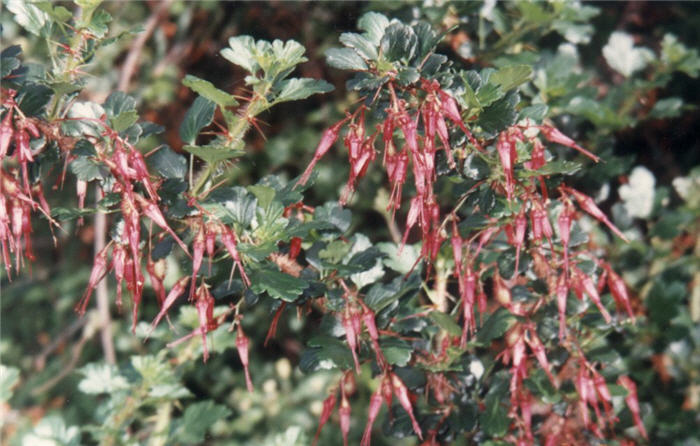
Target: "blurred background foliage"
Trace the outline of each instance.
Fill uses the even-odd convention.
[[[623,361],[638,385],[640,403],[652,444],[700,444],[700,242],[698,238],[700,207],[700,92],[698,47],[700,42],[700,8],[693,2],[504,3],[454,2],[170,2],[158,18],[159,2],[115,2],[102,5],[111,16],[110,35],[126,35],[100,50],[88,68],[87,100],[101,103],[118,84],[120,71],[140,32],[151,19],[157,23],[138,54],[137,68],[126,91],[135,97],[142,117],[167,128],[160,141],[180,150],[179,125],[195,95],[180,83],[185,74],[196,75],[233,94],[245,92],[244,73],[218,55],[230,36],[249,34],[257,39],[296,39],[306,47],[309,61],[298,68],[300,76],[325,79],[336,86],[335,92],[281,105],[263,117],[262,132],[248,134],[248,156],[229,173],[236,184],[252,184],[269,172],[293,178],[304,169],[323,129],[338,119],[357,98],[345,88],[346,73],[326,66],[322,52],[337,44],[339,33],[352,30],[361,14],[372,9],[408,22],[419,18],[448,33],[439,50],[467,68],[497,67],[513,60],[535,66],[535,75],[525,88],[524,104],[548,104],[548,114],[560,128],[602,157],[606,162],[587,166],[570,180],[574,187],[593,196],[633,241],[627,244],[598,235],[612,263],[643,303],[636,325],[624,333],[614,333],[592,346],[593,359],[610,363]],[[335,372],[303,374],[298,367],[304,342],[316,323],[285,312],[275,339],[263,348],[271,314],[260,308],[245,317],[245,329],[251,339],[251,368],[256,392],[247,394],[233,335],[221,326],[212,337],[214,356],[204,365],[194,342],[165,349],[172,335],[162,326],[144,343],[145,326],[132,335],[126,315],[113,312],[113,334],[117,352],[117,366],[104,364],[96,313],[80,318],[72,311],[87,282],[92,258],[93,227],[68,227],[68,240],[54,248],[46,225],[37,225],[34,242],[38,255],[30,273],[2,283],[0,342],[0,411],[3,445],[87,444],[219,444],[306,445],[313,436],[327,390],[340,376]],[[390,239],[384,216],[375,202],[384,180],[378,169],[371,170],[351,203],[353,231],[363,232],[375,242]],[[318,167],[318,179],[306,198],[312,206],[338,197],[346,177],[347,163],[342,152],[330,153]],[[17,25],[10,7],[0,11],[3,49],[19,43],[28,65],[46,60],[46,45]],[[359,442],[371,377],[364,374],[353,404],[353,442]],[[197,325],[195,310],[187,309],[171,318],[179,334]],[[338,444],[338,424],[329,424],[321,434],[321,444]],[[71,202],[73,191],[54,190],[54,200]],[[375,444],[404,444],[397,438],[377,436]]]

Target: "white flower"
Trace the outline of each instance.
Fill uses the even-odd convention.
[[[475,376],[477,380],[482,376],[484,372],[484,368],[482,363],[479,360],[475,359],[470,362],[469,366],[469,370],[471,374]]]
[[[618,193],[624,203],[625,208],[628,214],[633,217],[644,218],[648,217],[651,213],[653,207],[655,191],[654,192],[655,182],[655,177],[648,169],[642,166],[638,166],[633,169],[629,179],[629,183],[620,187]]]
[[[487,19],[492,20],[493,20],[493,11],[495,7],[496,3],[496,0],[486,0],[480,10],[480,16]]]
[[[623,32],[613,32],[611,35],[607,44],[603,49],[603,54],[609,66],[624,76],[628,77],[635,72],[644,68],[649,61],[653,59],[654,55],[649,49],[642,47],[634,47],[632,36]]]

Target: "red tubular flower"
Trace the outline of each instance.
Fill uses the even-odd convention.
[[[422,441],[423,438],[422,431],[414,415],[412,404],[410,400],[408,389],[398,376],[394,372],[390,373],[392,387],[395,394],[401,405],[408,414],[412,422],[412,425],[415,432]]]
[[[122,303],[122,283],[125,277],[126,259],[126,252],[123,246],[119,244],[117,244],[112,251],[112,266],[114,270],[114,275],[117,282],[117,297],[116,302],[117,306],[121,311]]]
[[[451,168],[455,168],[456,166],[450,145],[449,140],[449,133],[443,115],[439,114],[436,114],[436,127],[437,133],[440,139],[447,154],[448,160],[448,164]]]
[[[580,282],[583,289],[589,296],[594,303],[598,308],[607,323],[611,323],[611,316],[607,310],[602,304],[600,296],[592,279],[577,268],[575,266],[574,268],[575,281]]]
[[[84,208],[85,199],[87,191],[87,182],[81,180],[77,180],[76,185],[76,191],[78,199],[78,204],[79,210],[83,210]],[[82,227],[83,221],[82,216],[78,221],[78,225]]]
[[[624,235],[608,218],[597,206],[592,198],[580,192],[568,187],[563,187],[563,189],[573,195],[583,210],[604,224],[620,238],[629,243],[629,240]]]
[[[234,264],[231,270],[229,278],[229,284],[231,280],[236,267],[238,267],[243,281],[246,286],[250,286],[250,281],[244,270],[239,253],[237,249],[237,241],[234,232],[229,227],[222,225],[221,228],[221,239],[226,249],[233,260]]]
[[[565,206],[558,218],[559,235],[562,243],[562,247],[564,255],[564,274],[568,279],[569,269],[569,256],[568,249],[570,238],[570,233],[572,221],[572,212],[569,206]]]
[[[30,139],[29,133],[23,129],[18,129],[14,131],[15,145],[15,155],[17,159],[18,163],[25,165],[28,162],[32,162],[34,161],[29,143]]]
[[[411,153],[418,153],[419,149],[418,146],[417,125],[414,119],[410,117],[408,113],[404,111],[396,117],[397,122],[404,136],[405,141],[408,148]]]
[[[612,402],[612,398],[608,388],[605,380],[603,376],[592,368],[590,368],[593,378],[594,387],[599,399],[602,403],[604,408],[609,425],[612,427],[617,420],[612,411],[611,402]]]
[[[423,207],[419,195],[411,199],[410,205],[407,217],[406,226],[399,251],[399,254],[405,245],[408,238],[409,233],[413,226],[417,223]]]
[[[336,402],[336,395],[335,391],[324,400],[321,415],[319,421],[319,425],[315,434],[312,446],[316,446],[322,429],[329,419],[334,409]]]
[[[10,250],[14,250],[14,241],[12,237],[10,225],[11,223],[7,207],[7,201],[4,194],[0,194],[0,242],[2,245],[2,251],[3,261],[8,277],[11,278],[11,261],[8,249],[8,242]]]
[[[359,334],[356,330],[355,323],[353,325],[352,316],[348,314],[344,314],[341,318],[342,320],[342,324],[345,330],[346,334],[346,338],[353,357],[355,368],[358,374],[361,372],[358,358],[357,354],[358,342],[358,334]]]
[[[84,315],[92,293],[101,279],[108,273],[107,250],[109,245],[100,251],[95,257],[87,288],[76,309],[80,315]]]
[[[533,148],[530,161],[524,163],[525,167],[532,170],[538,170],[546,164],[544,146],[538,138],[532,138]]]
[[[294,237],[290,240],[289,253],[289,257],[292,259],[296,259],[298,256],[301,250],[302,239],[299,237]]]
[[[479,238],[479,243],[476,251],[474,257],[478,256],[478,255],[481,250],[489,241],[493,235],[499,232],[501,228],[497,226],[491,226],[481,231],[481,234]]]
[[[159,305],[162,306],[166,298],[165,289],[163,283],[163,276],[157,271],[156,266],[156,262],[153,261],[150,255],[147,255],[147,261],[146,268],[149,275],[151,281],[151,285],[156,295]]]
[[[389,410],[392,406],[393,396],[393,387],[391,378],[389,374],[385,373],[382,379],[380,386],[381,392],[384,399],[386,405]],[[390,418],[392,415],[390,409],[389,411]]]
[[[153,221],[158,226],[172,236],[174,240],[178,243],[185,253],[189,256],[189,252],[186,245],[169,226],[166,221],[158,206],[153,203],[146,200],[138,194],[134,195],[141,206],[143,213]]]
[[[527,219],[522,211],[515,219],[515,228],[514,241],[516,249],[516,260],[514,273],[516,277],[519,273],[519,265],[520,253],[522,245],[525,239],[525,235],[527,227]]]
[[[441,107],[442,113],[446,116],[462,129],[462,130],[466,135],[468,132],[462,120],[456,101],[448,94],[440,89],[439,94],[441,103]]]
[[[544,370],[553,386],[557,389],[558,385],[554,377],[550,371],[550,366],[546,354],[544,345],[537,335],[533,327],[530,327],[527,332],[525,339],[540,365]]]
[[[347,399],[344,386],[341,382],[341,400],[339,410],[340,420],[340,424],[343,441],[344,446],[348,446],[348,436],[350,429],[350,425],[351,407]]]
[[[513,173],[514,165],[517,160],[517,154],[515,146],[515,141],[513,141],[508,132],[502,132],[499,136],[497,143],[497,149],[505,177],[506,187],[506,192],[508,200],[512,200],[514,191],[514,178]]]
[[[467,332],[469,331],[473,332],[475,329],[475,325],[473,311],[475,297],[476,283],[476,276],[473,271],[471,264],[468,264],[464,276],[464,289],[461,297],[462,299],[462,307],[464,322],[461,339],[461,346],[465,348],[467,339]]]
[[[368,412],[368,418],[361,442],[361,446],[370,446],[371,437],[371,433],[374,422],[378,415],[381,408],[382,402],[382,395],[381,386],[371,395],[370,400]]]
[[[240,320],[238,326],[238,330],[236,340],[236,345],[242,365],[243,365],[247,389],[252,394],[254,390],[252,382],[249,371],[249,340],[246,336],[242,328]]]
[[[272,339],[275,335],[280,318],[286,306],[286,302],[282,302],[276,311],[269,328],[264,343],[265,348],[271,338]]]
[[[296,185],[302,185],[306,184],[316,163],[326,154],[338,138],[340,130],[345,123],[350,117],[346,117],[329,128],[325,130],[315,152],[312,160],[298,181]]]
[[[565,315],[568,292],[568,285],[566,277],[563,273],[559,278],[557,282],[556,289],[557,302],[559,317],[559,336],[560,340],[563,340],[565,336],[566,326],[566,315]]]
[[[209,355],[206,336],[210,328],[210,324],[213,320],[213,309],[215,301],[209,292],[207,285],[203,284],[197,289],[197,298],[195,302],[195,307],[198,313],[199,325],[199,332],[202,336],[203,350],[203,359],[205,363],[208,359]]]
[[[647,433],[643,424],[640,414],[640,409],[638,401],[636,384],[628,377],[623,375],[619,377],[617,383],[626,389],[628,393],[625,399],[625,401],[631,412],[636,425],[642,436],[646,439],[648,439]]]
[[[373,311],[364,305],[363,304],[362,320],[370,336],[371,341],[376,355],[379,366],[382,367],[385,365],[385,360],[383,354],[379,345],[379,333],[376,324],[375,319],[375,315]]]
[[[616,273],[612,269],[609,265],[606,265],[608,275],[607,278],[608,286],[613,297],[619,307],[624,307],[631,319],[634,315],[630,304],[630,300],[627,292],[627,288],[622,278]]]
[[[494,296],[497,301],[503,306],[510,309],[512,300],[511,295],[511,291],[510,289],[502,278],[496,269],[493,279],[494,285]]]
[[[174,303],[176,299],[184,293],[187,285],[191,277],[187,276],[178,280],[173,287],[166,297],[164,301],[158,314],[152,323],[149,331],[149,335],[156,327],[160,321],[167,313]]]
[[[207,223],[205,231],[205,243],[206,251],[208,259],[208,264],[209,274],[211,274],[211,269],[212,259],[214,255],[215,251],[215,246],[216,240],[218,233],[218,227],[211,223]]]
[[[595,155],[576,144],[572,139],[560,132],[557,128],[545,125],[538,127],[548,141],[563,145],[574,149],[582,153],[597,163],[600,159]]]
[[[9,108],[0,124],[0,161],[2,161],[5,157],[14,133],[14,129],[12,125],[13,108]]]
[[[159,201],[160,199],[150,179],[150,175],[147,169],[143,155],[134,148],[132,146],[129,155],[129,160],[134,169],[136,179],[144,185],[148,194],[152,200]]]
[[[192,272],[191,279],[193,284],[195,283],[197,275],[201,267],[202,262],[205,249],[205,240],[204,227],[203,223],[199,225],[199,228],[194,238],[193,243]],[[192,300],[194,295],[194,287],[192,287],[190,291],[190,300]]]

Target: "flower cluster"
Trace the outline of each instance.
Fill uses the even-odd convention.
[[[15,256],[14,269],[18,273],[24,263],[25,256],[31,262],[34,258],[31,241],[31,214],[35,211],[41,212],[52,225],[58,227],[58,223],[51,217],[51,210],[44,196],[41,183],[30,181],[29,171],[36,155],[30,145],[30,141],[42,135],[34,119],[24,116],[15,99],[16,91],[2,88],[0,92],[5,113],[0,124],[0,185],[2,192],[0,196],[0,242],[2,250],[2,258],[8,277],[12,277],[12,264],[11,253]]]
[[[389,104],[375,132],[369,135],[365,128],[366,104],[326,130],[311,162],[298,183],[305,184],[314,166],[339,137],[342,127],[347,124],[347,132],[343,140],[348,152],[350,172],[342,204],[354,190],[356,180],[364,175],[370,162],[376,158],[374,144],[380,133],[384,152],[382,158],[392,192],[388,209],[394,215],[401,207],[408,171],[412,174],[410,203],[401,244],[405,245],[412,229],[419,226],[422,243],[421,257],[431,268],[443,249],[452,251],[453,269],[460,305],[463,335],[445,342],[466,348],[476,328],[474,309],[483,315],[502,307],[518,319],[506,334],[506,341],[499,356],[510,371],[511,418],[518,433],[512,440],[520,445],[534,442],[531,420],[536,399],[523,383],[531,376],[533,362],[539,365],[556,389],[570,368],[577,369],[575,383],[578,395],[578,413],[584,426],[601,439],[604,422],[613,427],[615,419],[610,412],[610,394],[599,370],[586,360],[576,342],[567,332],[567,301],[571,290],[580,301],[588,299],[595,305],[606,322],[612,324],[612,317],[600,298],[606,285],[619,309],[634,317],[624,282],[605,261],[599,260],[580,241],[572,242],[572,227],[585,213],[602,223],[622,239],[626,238],[588,196],[566,185],[558,185],[555,198],[547,186],[547,144],[557,144],[577,150],[596,162],[599,158],[549,124],[536,125],[525,121],[501,131],[489,146],[489,140],[478,141],[462,120],[457,101],[434,80],[421,80],[419,88],[405,89],[398,94],[399,84],[390,80],[376,98],[384,92]],[[472,211],[484,214],[485,224],[466,235],[460,231],[460,208],[467,196],[453,210],[442,207],[435,189],[437,151],[444,149],[449,169],[457,169],[467,156],[481,157],[487,164],[501,168],[473,187],[485,186],[508,203],[512,210],[508,218],[494,218],[478,207]],[[381,405],[381,394],[393,388],[413,422],[415,432],[421,437],[420,426],[414,417],[411,403],[386,362],[378,343],[378,330],[360,295],[342,283],[346,304],[340,318],[358,374],[360,370],[357,352],[363,335],[362,322],[384,378],[370,402],[368,425],[362,444],[369,444],[369,432]],[[572,357],[558,373],[548,361],[545,344],[539,337],[535,320],[538,311],[550,301],[557,302],[560,344],[572,352]],[[483,253],[488,250],[503,251],[503,242],[514,250],[514,268],[505,272],[498,263],[487,262]],[[449,373],[432,373],[430,380],[437,396],[446,401],[459,387],[450,385]],[[548,445],[566,438],[569,426],[553,423],[551,432],[542,434]],[[451,143],[451,132],[462,131],[467,142],[454,148]],[[321,421],[322,426],[335,402],[335,393],[326,400]],[[547,285],[548,292],[537,294],[530,285],[534,277]],[[533,298],[525,299],[512,297],[516,287],[528,289]],[[341,392],[341,428],[345,411],[350,412],[345,393]],[[600,271],[598,282],[590,267],[583,267],[591,258]],[[637,405],[633,391],[629,391],[627,402],[634,414]],[[550,408],[540,414],[555,418],[559,416]],[[587,407],[594,408],[596,420],[591,419]],[[635,420],[642,433],[643,427],[637,414]],[[628,377],[620,376],[620,382],[631,383]],[[424,351],[426,362],[433,354]],[[451,220],[451,236],[446,228]],[[602,403],[604,414],[598,408]]]

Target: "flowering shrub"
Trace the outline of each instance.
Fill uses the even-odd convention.
[[[182,150],[149,143],[166,129],[140,118],[134,97],[115,91],[101,103],[82,101],[84,69],[99,49],[124,36],[107,39],[110,17],[96,2],[80,1],[76,15],[59,5],[10,2],[9,8],[26,31],[46,38],[53,64],[40,74],[23,65],[19,47],[2,51],[2,81],[0,242],[7,279],[27,274],[33,259],[32,228],[42,216],[58,243],[65,225],[97,213],[108,215],[110,240],[97,253],[77,313],[85,315],[98,282],[113,276],[116,307],[130,307],[132,333],[144,339],[155,338],[177,353],[175,363],[191,363],[201,350],[203,363],[214,357],[209,351],[235,346],[249,393],[261,384],[249,369],[257,338],[245,334],[258,328],[246,322],[257,311],[266,310],[264,345],[276,340],[279,321],[290,312],[309,320],[313,330],[299,359],[299,369],[308,374],[336,371],[321,409],[313,442],[318,442],[335,411],[344,443],[370,444],[383,406],[387,406],[386,434],[416,437],[425,444],[441,444],[459,439],[480,443],[581,444],[613,439],[624,445],[649,438],[635,383],[627,369],[601,356],[601,342],[609,333],[626,333],[645,309],[602,249],[601,238],[629,239],[592,198],[568,183],[574,174],[603,162],[594,145],[577,142],[559,126],[557,94],[548,108],[549,81],[529,63],[501,62],[494,68],[459,64],[437,51],[443,37],[426,21],[403,22],[372,11],[359,17],[359,33],[342,33],[342,47],[326,50],[327,65],[353,73],[347,85],[354,99],[341,119],[326,128],[306,169],[295,180],[270,174],[245,187],[231,181],[231,172],[246,161],[246,134],[265,133],[260,115],[286,102],[303,100],[334,89],[326,81],[291,75],[306,60],[304,47],[293,40],[270,42],[243,35],[230,38],[220,56],[245,71],[246,95],[230,94],[209,81],[189,74],[181,82],[197,95],[178,128]],[[166,424],[172,407],[189,392],[176,383],[178,372],[145,355],[130,360],[141,381],[130,383],[129,374],[109,367],[87,366],[80,387],[85,393],[110,394],[109,428],[92,433],[101,444],[117,444],[139,411],[154,405]],[[353,230],[350,211],[363,178],[383,169],[388,190],[376,200],[394,236],[390,242]],[[340,147],[347,149],[347,182],[337,201],[315,204],[304,196],[313,191],[317,168]],[[162,441],[198,443],[215,420],[230,413],[225,407],[209,402],[187,408],[180,423]],[[627,77],[647,66],[650,50],[637,49],[620,34],[613,36],[603,53],[613,69]],[[669,37],[663,43],[687,55],[667,62],[663,70],[697,73],[697,55]],[[55,206],[44,191],[49,180],[75,184],[75,199],[68,207]],[[189,331],[177,335],[163,327],[178,306]],[[363,396],[359,381],[370,391],[366,413],[353,408]],[[591,11],[582,6],[560,6],[583,17]],[[632,61],[615,59],[619,47],[628,48]],[[206,413],[204,427],[192,427],[199,411]],[[95,190],[95,207],[85,204],[90,190]],[[544,100],[536,101],[532,83]],[[571,99],[569,113],[580,103]],[[156,387],[171,385],[159,395]]]

